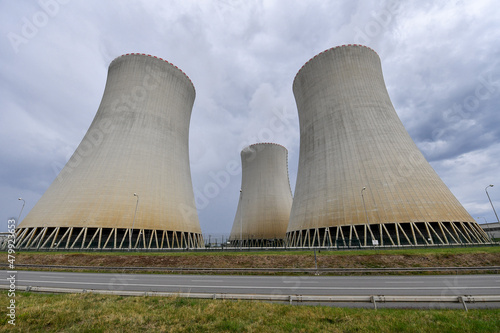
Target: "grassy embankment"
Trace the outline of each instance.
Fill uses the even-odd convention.
[[[227,301],[197,300],[177,298],[143,297],[124,297],[86,294],[66,295],[55,295],[18,292],[16,296],[16,324],[14,328],[7,323],[8,317],[4,315],[0,317],[0,331],[23,332],[149,332],[157,331],[168,332],[454,332],[500,332],[500,310],[436,310],[352,309],[312,306],[300,306],[242,301]],[[0,303],[3,307],[9,300],[6,292],[0,292]]]
[[[169,267],[212,268],[315,268],[314,251],[269,251],[182,252],[22,252],[16,253],[16,264],[84,266],[109,267]],[[416,267],[465,267],[488,266],[500,266],[500,246],[485,247],[429,248],[403,249],[331,251],[323,250],[317,253],[318,268],[393,268]],[[8,262],[4,251],[0,256],[0,262]]]

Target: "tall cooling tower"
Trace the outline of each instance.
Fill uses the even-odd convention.
[[[287,243],[291,246],[326,246],[419,245],[473,243],[484,243],[489,241],[487,236],[462,206],[425,159],[403,126],[394,109],[385,86],[379,57],[372,49],[359,45],[348,45],[330,49],[317,55],[303,66],[294,79],[293,89],[298,109],[300,125],[300,154],[296,187],[287,234]]]
[[[292,204],[292,197],[288,174],[288,153],[286,148],[278,144],[266,143],[252,144],[241,151],[242,169],[242,180],[240,198],[235,218],[229,239],[232,245],[251,246],[282,246],[284,241]]]
[[[75,152],[46,192],[19,226],[17,243],[19,248],[110,248],[115,249],[204,247],[194,201],[188,153],[188,136],[190,119],[196,91],[189,78],[177,67],[159,58],[143,54],[127,54],[115,59],[109,66],[107,82],[99,109],[88,131]]]

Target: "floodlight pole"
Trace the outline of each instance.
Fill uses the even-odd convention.
[[[16,223],[15,227],[17,228],[18,223],[19,223],[21,215],[25,205],[25,201],[24,199],[20,197],[19,199],[18,197],[18,200],[22,200],[23,202],[23,204],[17,220]]]
[[[136,193],[132,194],[137,197],[136,206],[134,216],[132,228],[130,233],[129,234],[129,249],[131,249],[132,237],[132,235],[134,228],[136,216],[139,200],[139,195]]]
[[[240,250],[242,250],[242,214],[243,216],[242,212],[243,208],[242,203],[242,189],[240,189],[240,221]]]
[[[364,191],[366,190],[366,187],[363,187],[361,191],[361,193],[363,204],[364,209],[365,213],[366,221],[367,219],[367,223],[369,226],[369,220],[366,209],[364,197],[363,192]]]
[[[487,229],[487,233],[489,233],[490,239],[492,238],[491,231],[489,229],[489,224],[486,219],[485,217],[476,217],[476,219],[482,218],[485,222],[486,226],[488,230]]]
[[[485,188],[485,191],[487,195],[493,210],[497,219],[497,223],[498,221],[500,224],[500,221],[497,214],[493,204],[489,195],[488,190],[489,187],[493,187],[494,185],[491,184],[489,185]]]

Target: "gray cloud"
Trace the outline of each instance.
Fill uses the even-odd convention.
[[[485,216],[489,222],[495,219],[484,193],[484,186],[497,181],[500,167],[499,141],[500,63],[500,28],[496,21],[500,11],[495,1],[456,2],[436,3],[432,1],[407,2],[393,1],[245,1],[241,0],[207,1],[123,1],[117,2],[42,0],[0,3],[0,106],[0,157],[0,219],[17,216],[21,206],[17,199],[21,195],[28,201],[23,216],[32,208],[76,148],[92,120],[100,102],[110,61],[123,53],[138,52],[157,55],[175,64],[191,77],[197,92],[190,128],[190,154],[193,179],[202,230],[208,234],[229,234],[237,205],[241,174],[232,175],[214,198],[207,198],[203,188],[232,163],[240,163],[239,153],[243,146],[261,141],[274,141],[289,149],[290,180],[294,189],[299,147],[298,119],[291,87],[295,74],[306,61],[323,50],[341,44],[362,43],[375,49],[381,57],[387,87],[396,109],[409,133],[442,178],[473,216]],[[496,205],[500,206],[499,184],[490,191]],[[494,88],[487,97],[488,87],[481,88],[481,77]],[[17,44],[12,41],[13,33],[24,39]],[[37,30],[25,36],[30,24]],[[48,10],[42,4],[53,4]],[[462,105],[462,112],[453,107]]]

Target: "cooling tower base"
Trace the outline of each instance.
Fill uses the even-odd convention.
[[[175,231],[159,230],[117,228],[92,228],[70,227],[34,227],[30,228],[18,228],[17,233],[16,244],[18,249],[36,249],[40,250],[61,249],[108,249],[112,250],[121,249],[125,250],[130,249],[138,250],[143,249],[162,249],[185,248],[204,248],[204,242],[201,234],[197,233]]]
[[[238,240],[230,240],[230,246],[237,247],[282,247],[286,244],[285,243],[284,239],[243,239],[242,241]]]
[[[405,223],[366,224],[350,225],[343,226],[300,230],[288,232],[286,240],[288,247],[372,247],[377,246],[381,247],[400,246],[434,246],[480,244],[487,244],[492,242],[483,230],[475,222],[409,222]]]

